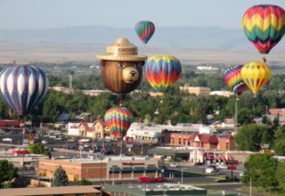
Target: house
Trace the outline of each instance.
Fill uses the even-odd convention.
[[[96,139],[110,138],[110,133],[109,129],[106,128],[105,123],[101,118],[98,118],[94,123],[90,123],[86,122],[87,121],[83,119],[81,122],[75,122],[77,123],[69,122],[68,125],[68,135],[77,136],[87,137],[91,138]]]

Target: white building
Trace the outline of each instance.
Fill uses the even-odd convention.
[[[234,93],[230,91],[225,91],[221,90],[219,91],[211,91],[210,94],[211,96],[215,95],[220,96],[229,97],[234,95]]]
[[[187,131],[192,132],[207,133],[209,134],[215,132],[216,130],[207,126],[205,126],[201,124],[177,124],[176,126],[170,125],[149,124],[139,123],[132,123],[126,134],[127,137],[131,137],[133,138],[135,142],[152,143],[157,143],[161,140],[162,133],[164,130],[173,131]]]

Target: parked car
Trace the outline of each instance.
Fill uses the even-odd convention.
[[[205,173],[212,174],[218,174],[219,173],[219,169],[218,169],[214,166],[210,166],[205,169]]]
[[[47,140],[42,140],[41,143],[43,144],[47,144],[48,143]]]
[[[156,177],[158,178],[154,178],[154,181],[158,183],[168,182],[167,181],[167,179],[160,177]]]
[[[160,177],[152,178],[154,177],[140,176],[142,177],[138,177],[136,181],[142,183],[160,183],[167,182],[167,179]]]
[[[175,163],[170,163],[170,167],[175,168],[177,168],[177,164]]]

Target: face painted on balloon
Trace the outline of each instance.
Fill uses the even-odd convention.
[[[144,61],[135,61],[131,62],[125,61],[113,61],[107,60],[109,61],[101,61],[102,66],[102,70],[103,82],[108,89],[116,93],[127,93],[132,91],[136,89],[139,85],[141,81],[142,77],[142,67],[144,63]]]

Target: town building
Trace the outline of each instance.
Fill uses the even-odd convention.
[[[189,123],[183,124],[178,124],[174,126],[172,125],[149,124],[142,123],[132,123],[126,134],[127,137],[132,137],[136,143],[148,143],[152,144],[159,143],[163,143],[161,140],[162,136],[162,132],[166,130],[170,131],[177,132],[181,131],[188,132],[210,133],[215,132],[215,129],[201,124],[187,124]]]
[[[67,126],[68,128],[68,135],[73,136],[90,137],[88,138],[97,139],[110,138],[110,132],[105,125],[105,123],[102,119],[98,118],[94,123],[88,123],[84,120],[83,120],[80,122],[69,122]]]
[[[180,86],[179,88],[181,93],[186,94],[200,96],[204,96],[208,97],[210,94],[211,89],[206,87],[197,87],[189,86],[189,84],[185,84],[184,86]]]
[[[207,195],[207,190],[189,185],[183,184],[163,183],[164,184],[158,183],[160,184],[139,184],[117,185],[108,185],[103,188],[103,189],[109,196],[114,195],[135,196],[146,196],[144,195],[153,196],[165,195],[186,196],[192,196],[196,195],[205,196]]]
[[[10,195],[17,196],[24,196],[22,195],[29,196],[56,196],[54,195],[69,196],[81,195],[90,196],[102,196],[103,194],[101,190],[99,189],[102,187],[92,185],[88,186],[70,186],[50,187],[44,187],[24,188],[3,189],[0,190],[0,195],[5,196],[12,196]]]
[[[53,176],[56,169],[60,166],[66,171],[69,181],[76,181],[86,179],[93,181],[106,181],[129,180],[133,180],[140,176],[157,177],[161,171],[160,168],[164,163],[162,159],[157,159],[148,157],[134,156],[122,156],[102,156],[94,158],[88,159],[60,159],[56,160],[44,159],[39,160],[39,176],[51,179]]]
[[[222,91],[212,91],[210,92],[210,96],[214,96],[214,95],[226,97],[230,97],[234,95],[235,94],[231,91],[224,91],[220,90]]]
[[[272,122],[276,121],[277,120],[280,125],[285,125],[285,108],[271,108],[266,111],[266,116],[268,119],[269,120]]]
[[[209,150],[235,150],[235,146],[234,137],[230,134],[225,132],[222,134],[202,134],[193,132],[175,131],[169,131],[165,130],[162,134],[162,143],[166,145],[175,146],[187,146],[197,148],[201,148]]]

